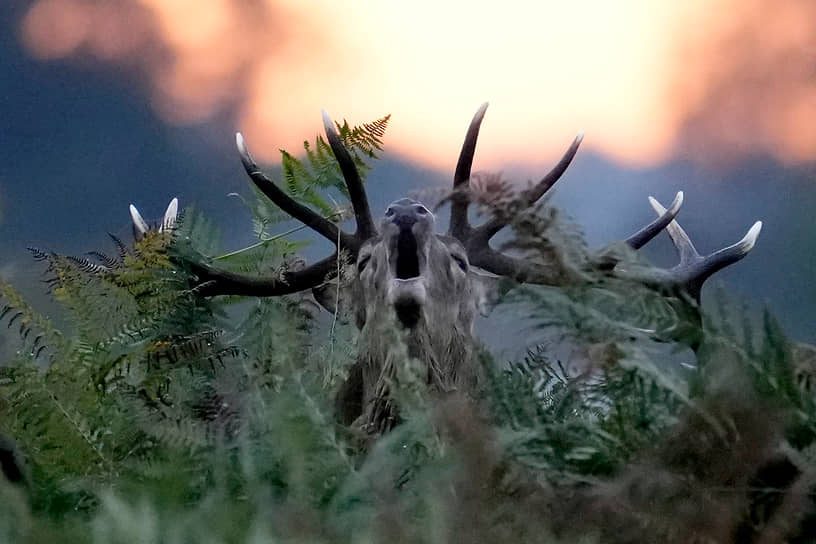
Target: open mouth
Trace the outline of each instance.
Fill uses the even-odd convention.
[[[398,319],[403,326],[410,329],[415,327],[419,321],[421,316],[421,305],[416,300],[406,299],[395,301],[394,308]]]
[[[405,280],[419,277],[420,271],[417,242],[413,232],[409,229],[402,229],[398,235],[397,246],[397,254],[395,275],[397,279]]]
[[[391,297],[397,317],[403,326],[407,328],[414,328],[420,320],[422,315],[422,305],[425,299],[425,288],[420,275],[420,261],[418,244],[414,234],[409,227],[400,230],[396,243],[394,263],[392,262],[394,277],[391,287]]]

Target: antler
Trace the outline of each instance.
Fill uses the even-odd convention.
[[[150,229],[149,224],[145,221],[135,205],[130,204],[129,209],[131,215],[134,238],[138,240],[142,238]],[[176,222],[178,214],[178,199],[173,197],[166,210],[162,221],[157,230],[161,232],[172,230]]]
[[[448,234],[457,238],[466,248],[470,262],[474,265],[496,274],[511,277],[519,281],[537,281],[543,283],[556,283],[554,278],[543,277],[526,262],[501,253],[492,249],[489,244],[491,238],[510,222],[510,217],[506,214],[496,214],[481,226],[475,228],[470,225],[467,215],[470,202],[469,191],[472,164],[479,132],[488,104],[484,103],[478,109],[471,122],[462,147],[454,176],[453,194],[451,198],[451,216]],[[584,135],[579,134],[554,168],[535,185],[524,192],[521,199],[524,206],[529,207],[536,203],[558,180],[572,161]]]
[[[740,241],[705,256],[699,254],[685,231],[675,220],[670,220],[665,227],[678,253],[680,262],[671,269],[660,269],[652,268],[633,272],[617,271],[617,275],[632,278],[655,287],[667,289],[678,289],[686,293],[699,303],[702,286],[709,277],[718,271],[742,259],[752,250],[761,231],[763,221],[756,221]],[[650,196],[648,201],[661,219],[670,213],[657,200]],[[682,202],[682,193],[678,193],[678,196]]]
[[[346,233],[335,224],[290,197],[262,172],[252,158],[241,133],[236,133],[236,144],[244,167],[254,184],[275,204],[293,218],[298,220],[333,243],[337,249],[332,255],[300,270],[284,272],[280,278],[258,278],[225,271],[203,263],[190,263],[191,268],[201,282],[196,291],[204,296],[210,296],[227,294],[253,296],[271,296],[289,294],[315,287],[323,283],[336,269],[336,260],[342,248],[350,261],[354,260],[363,242],[377,234],[362,180],[353,159],[343,144],[333,122],[327,112],[323,111],[324,126],[329,144],[341,168],[355,215],[356,232],[352,234]]]
[[[464,243],[470,240],[479,243],[473,245],[484,245],[509,222],[510,217],[495,215],[484,224],[475,229],[468,223],[467,210],[470,201],[468,193],[472,164],[481,123],[489,103],[485,102],[476,112],[468,129],[455,170],[450,225],[448,234],[455,237]],[[583,133],[580,133],[553,169],[542,178],[536,185],[525,191],[522,197],[523,203],[528,207],[536,203],[561,177],[573,159],[583,139]]]
[[[705,257],[699,255],[687,235],[674,219],[683,203],[683,191],[677,194],[668,210],[650,196],[650,202],[658,215],[656,219],[625,240],[626,244],[634,250],[641,248],[664,229],[668,231],[680,255],[680,264],[670,269],[646,269],[633,272],[614,270],[615,275],[634,279],[655,287],[682,290],[698,302],[703,283],[715,272],[743,258],[753,248],[763,223],[756,222],[741,241]],[[478,109],[471,122],[461,151],[454,178],[449,234],[460,240],[466,246],[470,263],[498,275],[511,277],[518,281],[556,285],[563,281],[562,277],[553,277],[547,272],[525,261],[499,252],[490,247],[489,240],[511,221],[512,215],[498,211],[482,225],[473,228],[469,223],[467,213],[470,200],[468,194],[472,162],[480,127],[488,105],[486,102]],[[535,185],[523,192],[519,198],[522,208],[529,208],[541,199],[561,177],[573,159],[583,138],[582,132],[575,139],[554,168]],[[592,265],[605,270],[614,269],[619,261],[613,258],[599,260]]]
[[[481,123],[489,103],[485,102],[479,108],[473,118],[466,134],[454,174],[453,193],[451,200],[451,216],[448,234],[462,241],[466,240],[470,233],[471,228],[468,221],[467,212],[469,201],[469,196],[467,192],[471,175],[472,164]]]
[[[326,111],[322,109],[322,115],[327,138],[341,169],[347,187],[354,212],[357,226],[356,238],[361,242],[376,235],[377,232],[361,177],[351,156],[343,144],[333,122]]]

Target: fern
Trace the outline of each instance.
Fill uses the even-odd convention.
[[[281,150],[284,187],[289,196],[308,206],[328,219],[338,221],[348,215],[346,210],[338,207],[334,200],[324,194],[326,190],[333,189],[341,194],[344,199],[348,201],[348,193],[342,173],[329,145],[322,136],[317,136],[313,143],[304,140],[305,161],[284,150]],[[382,141],[390,115],[369,123],[352,127],[345,121],[337,126],[341,139],[351,155],[363,180],[371,167],[370,160],[377,159],[383,145]],[[241,199],[252,213],[255,236],[266,246],[273,242],[277,243],[280,238],[269,231],[269,227],[290,219],[275,206],[253,185],[252,187],[254,198],[250,200]],[[230,257],[238,253],[233,251]]]
[[[0,326],[5,321],[6,328],[16,330],[21,343],[22,348],[33,360],[50,359],[64,347],[64,338],[51,324],[49,320],[43,317],[26,303],[21,295],[8,283],[0,278]]]
[[[382,139],[387,128],[388,123],[390,119],[390,114],[372,122],[357,126],[351,127],[345,119],[342,124],[336,123],[341,139],[346,148],[351,149],[353,154],[361,153],[365,155],[369,158],[377,158],[377,153],[383,150],[383,144]]]
[[[433,395],[427,388],[427,373],[409,356],[398,329],[384,326],[391,376],[386,383],[404,421],[373,444],[336,422],[331,398],[356,361],[359,339],[351,326],[321,327],[302,297],[200,300],[182,263],[184,255],[219,255],[216,231],[204,217],[187,211],[173,233],[150,233],[131,247],[115,239],[118,257],[95,251],[78,258],[32,249],[48,270],[53,295],[64,309],[73,333],[63,336],[7,284],[0,282],[0,324],[18,335],[23,350],[0,371],[0,427],[27,455],[32,481],[24,493],[0,477],[0,540],[35,541],[393,542],[655,542],[795,540],[814,522],[813,481],[816,444],[816,398],[796,383],[796,350],[773,318],[721,298],[701,324],[681,312],[683,305],[619,280],[588,272],[592,258],[577,229],[555,212],[539,210],[539,217],[518,218],[514,247],[560,267],[582,282],[562,291],[544,287],[517,289],[505,300],[529,320],[534,345],[523,359],[501,365],[482,352],[480,386],[472,399],[455,390]],[[226,268],[265,275],[297,266],[299,245],[270,230],[284,218],[270,205],[252,202],[258,244],[214,259]],[[324,191],[343,184],[328,146],[318,137],[302,161],[286,153],[287,190],[323,214]],[[354,129],[344,123],[337,128],[356,160],[368,160],[378,152],[388,118]],[[687,333],[702,339],[681,368],[664,346]],[[635,259],[623,247],[621,259]]]

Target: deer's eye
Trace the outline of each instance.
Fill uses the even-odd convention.
[[[452,254],[451,256],[461,270],[466,272],[467,270],[467,265],[468,267],[466,260],[460,256],[455,254]]]
[[[425,215],[429,212],[428,211],[424,206],[417,206],[415,209],[416,212],[420,215]]]
[[[362,273],[369,262],[371,258],[371,256],[370,255],[366,255],[359,260],[357,264],[358,273]]]

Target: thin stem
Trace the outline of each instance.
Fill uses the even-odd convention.
[[[267,244],[270,242],[283,238],[308,227],[307,225],[300,225],[284,232],[264,239],[247,247],[219,256],[213,258],[213,260],[223,260]],[[324,217],[324,219],[333,219],[341,215],[340,212]],[[340,237],[338,230],[338,241]]]
[[[339,256],[340,250],[340,245],[339,234],[338,236],[337,244],[338,252],[337,267],[336,271],[337,275],[337,281],[335,297],[335,305],[330,334],[330,353],[333,357],[335,342],[335,334],[340,302],[340,284],[342,280],[340,276],[341,270],[341,265]],[[333,358],[329,359],[333,361]]]
[[[52,401],[57,407],[62,414],[73,427],[76,432],[81,436],[92,450],[109,469],[113,471],[114,468],[110,460],[105,457],[98,445],[94,441],[88,432],[84,429],[80,422],[76,421],[72,415],[65,408],[54,393],[46,386],[43,388],[47,393]]]

